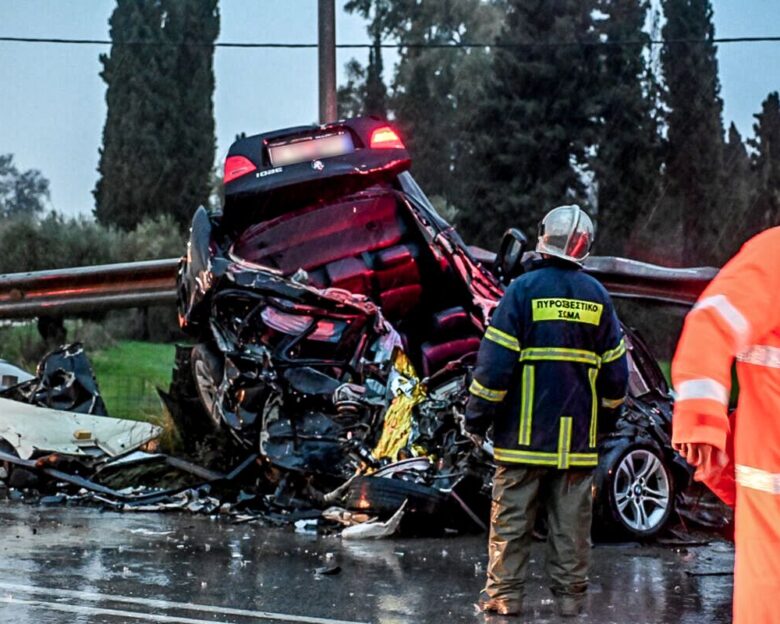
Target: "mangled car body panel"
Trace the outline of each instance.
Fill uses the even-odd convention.
[[[99,391],[92,367],[81,343],[77,342],[62,346],[47,353],[38,364],[35,377],[31,376],[10,387],[0,390],[0,398],[6,398],[63,411],[106,416],[107,411]]]
[[[134,450],[159,436],[162,428],[148,423],[69,412],[40,407],[6,399],[0,398],[0,438],[9,444],[22,459],[29,459],[38,452],[54,452],[88,458],[115,457]]]
[[[408,171],[410,161],[399,139],[387,152],[373,146],[373,133],[385,129],[379,120],[353,120],[321,127],[291,129],[239,140],[229,152],[223,212],[213,216],[200,209],[195,216],[187,255],[180,265],[178,284],[181,326],[200,342],[192,351],[191,362],[196,390],[214,425],[230,432],[242,445],[257,450],[268,465],[278,493],[290,486],[318,501],[356,474],[363,475],[346,496],[358,512],[414,492],[406,516],[432,507],[421,492],[428,491],[431,499],[454,499],[474,524],[484,529],[493,466],[489,449],[476,449],[460,428],[471,368],[482,334],[504,289],[498,275],[478,261],[453,228],[439,216]],[[606,462],[597,494],[602,515],[641,536],[656,533],[671,514],[675,494],[690,478],[670,447],[671,397],[658,367],[639,337],[627,330],[632,377],[631,400],[627,410],[599,445]],[[648,473],[659,495],[645,506],[631,506],[624,514],[623,495],[637,484],[610,478],[634,467]],[[347,151],[331,157],[303,158],[316,151],[318,139],[350,135]],[[279,165],[272,148],[298,144],[297,155]],[[403,467],[375,477],[369,475],[400,459]],[[427,465],[405,465],[404,459],[428,457]]]

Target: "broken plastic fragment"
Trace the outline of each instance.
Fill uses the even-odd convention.
[[[341,533],[342,539],[379,539],[393,535],[397,530],[403,517],[407,501],[404,501],[400,508],[396,511],[390,519],[385,522],[368,522],[345,528]]]

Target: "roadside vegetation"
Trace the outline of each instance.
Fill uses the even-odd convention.
[[[174,361],[175,344],[171,342],[146,342],[132,338],[132,324],[139,321],[132,313],[112,314],[100,322],[90,321],[66,321],[67,340],[82,342],[93,367],[100,391],[110,415],[115,417],[162,422],[164,414],[157,392],[157,386],[167,391]],[[39,335],[35,323],[0,326],[0,357],[34,374],[40,358],[53,347],[45,344]],[[125,326],[122,332],[116,328],[120,325]]]
[[[118,341],[114,346],[94,352],[90,356],[101,393],[108,411],[111,416],[136,420],[151,420],[157,422],[162,415],[163,410],[157,392],[157,387],[167,390],[170,381],[175,349],[173,344],[148,343],[135,341]]]

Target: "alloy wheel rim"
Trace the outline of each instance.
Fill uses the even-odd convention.
[[[649,532],[654,530],[665,520],[670,503],[670,488],[669,477],[661,460],[653,452],[643,449],[634,449],[625,455],[617,468],[613,482],[613,489],[616,508],[622,522],[631,529],[641,532]]]

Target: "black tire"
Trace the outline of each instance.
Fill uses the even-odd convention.
[[[187,452],[194,450],[198,444],[215,431],[210,417],[206,414],[196,389],[193,377],[191,356],[193,348],[189,345],[176,345],[175,363],[172,372],[171,384],[167,393],[160,390],[158,392],[172,419],[179,436],[183,450]]]
[[[594,500],[594,534],[601,539],[629,538],[642,540],[652,538],[664,529],[673,513],[675,497],[675,484],[672,470],[660,448],[653,443],[625,440],[608,450],[601,460],[594,478],[595,493]]]
[[[345,507],[351,510],[377,516],[384,521],[391,516],[407,501],[401,527],[403,534],[425,534],[440,533],[449,527],[448,519],[452,517],[448,495],[434,488],[398,479],[379,477],[359,477],[351,484],[347,493]]]
[[[191,353],[191,371],[195,391],[206,414],[210,419],[210,423],[215,430],[220,428],[221,422],[218,409],[216,409],[216,400],[217,390],[222,380],[224,371],[224,358],[207,343],[200,343],[193,347]]]

